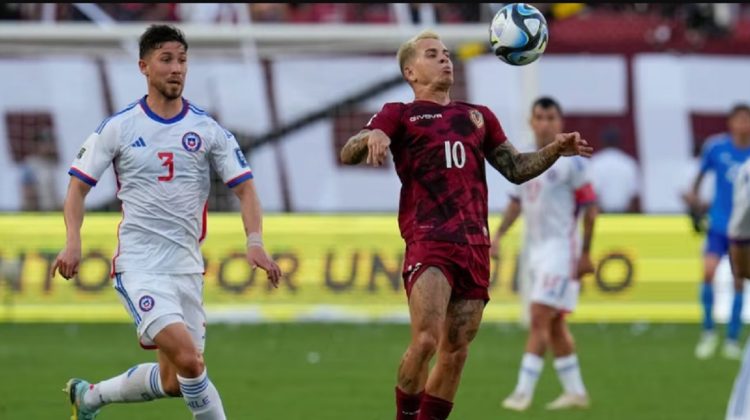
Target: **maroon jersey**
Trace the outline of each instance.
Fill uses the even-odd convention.
[[[495,115],[486,107],[455,101],[445,106],[427,101],[415,101],[411,103],[387,103],[368,123],[365,128],[382,130],[391,140],[390,148],[402,186],[400,195],[399,224],[402,236],[407,243],[424,240],[455,242],[476,245],[489,245],[488,224],[488,196],[484,162],[485,156],[505,141],[506,137]]]

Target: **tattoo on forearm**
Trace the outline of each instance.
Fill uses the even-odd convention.
[[[516,184],[520,184],[534,178],[542,173],[547,169],[558,159],[559,155],[554,145],[549,145],[535,152],[525,153],[519,153],[511,143],[505,142],[496,148],[487,158],[488,162],[497,170],[510,181]]]
[[[363,130],[349,139],[340,152],[341,161],[346,164],[357,164],[361,162],[366,158],[368,151],[367,141],[370,131],[368,130]]]

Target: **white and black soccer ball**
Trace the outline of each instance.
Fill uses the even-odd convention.
[[[505,6],[496,13],[490,25],[490,45],[496,56],[508,64],[519,66],[526,65],[537,60],[545,50],[548,43],[548,27],[544,15],[537,9],[529,4],[521,3],[512,3]]]

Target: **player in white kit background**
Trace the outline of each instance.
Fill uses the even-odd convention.
[[[729,252],[733,273],[736,278],[745,279],[750,278],[750,158],[740,166],[733,185],[733,197],[732,210],[729,222],[728,233],[730,241]],[[750,338],[745,347],[739,372],[735,379],[726,414],[726,420],[750,420]]]
[[[589,254],[595,219],[598,213],[595,194],[583,158],[575,157],[556,162],[543,174],[515,188],[501,224],[494,237],[491,253],[499,256],[501,240],[521,213],[525,219],[524,252],[527,256],[528,270],[531,283],[530,330],[515,389],[503,402],[504,408],[521,411],[527,409],[531,403],[537,381],[542,371],[546,350],[550,348],[555,357],[554,365],[563,387],[563,395],[547,405],[547,409],[586,408],[589,404],[588,394],[583,383],[571,333],[565,320],[566,314],[573,311],[576,305],[580,288],[579,278],[595,271]],[[563,119],[560,105],[553,98],[543,97],[536,100],[532,107],[530,123],[539,149],[548,144],[563,130]],[[583,237],[581,242],[578,226],[581,210],[584,222]]]
[[[109,403],[147,401],[160,398],[182,396],[196,420],[226,419],[218,391],[208,377],[203,358],[206,318],[202,303],[204,263],[200,251],[200,244],[207,234],[206,215],[211,165],[240,200],[242,218],[247,238],[247,260],[251,266],[264,269],[273,285],[278,284],[282,271],[263,249],[261,205],[255,191],[252,172],[234,136],[204,112],[181,97],[187,72],[187,44],[181,31],[168,25],[152,25],[141,35],[139,67],[147,81],[148,94],[102,122],[84,143],[70,169],[71,178],[64,207],[67,236],[65,247],[54,262],[52,274],[57,270],[66,280],[76,275],[81,256],[80,230],[83,221],[85,196],[111,164],[115,170],[123,215],[118,231],[118,247],[112,262],[114,288],[135,324],[142,347],[158,349],[158,363],[145,363],[134,366],[118,376],[93,384],[78,378],[71,379],[66,386],[75,419],[95,419],[101,407]]]

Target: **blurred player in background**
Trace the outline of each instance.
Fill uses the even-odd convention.
[[[527,409],[531,403],[537,381],[543,369],[545,352],[550,347],[555,358],[554,365],[564,390],[561,396],[547,405],[547,409],[586,408],[590,403],[583,382],[572,336],[565,319],[566,314],[573,311],[576,305],[580,288],[579,279],[586,274],[595,272],[590,254],[594,225],[598,211],[595,194],[583,158],[558,160],[542,175],[516,188],[493,240],[491,254],[499,256],[501,240],[521,213],[526,221],[526,232],[523,247],[528,256],[530,280],[531,320],[530,330],[515,389],[511,395],[503,401],[503,407],[520,411]],[[556,135],[563,130],[563,119],[560,105],[553,98],[541,97],[533,103],[530,122],[538,148],[542,149],[555,142]],[[583,210],[583,241],[579,242],[578,219]]]
[[[451,411],[470,343],[477,333],[485,304],[489,299],[489,236],[487,220],[488,209],[484,159],[513,183],[522,183],[542,173],[561,156],[590,155],[592,148],[576,133],[558,134],[547,147],[532,153],[520,153],[508,142],[497,118],[487,107],[450,100],[449,92],[453,81],[453,67],[449,51],[436,33],[425,31],[401,45],[397,55],[402,74],[413,90],[415,101],[408,103],[388,103],[370,119],[362,131],[348,140],[341,152],[341,161],[347,164],[357,164],[364,161],[377,167],[383,164],[390,149],[402,186],[400,198],[399,227],[406,244],[403,278],[409,304],[412,338],[398,369],[396,393],[397,419],[445,420]],[[429,363],[437,352],[435,367],[428,373]]]
[[[715,331],[713,316],[714,292],[713,281],[716,270],[723,256],[728,253],[729,241],[727,234],[727,226],[732,208],[732,186],[738,168],[750,155],[750,106],[742,103],[733,107],[728,118],[728,133],[718,134],[708,139],[703,147],[700,170],[693,184],[691,191],[682,196],[688,206],[694,219],[704,212],[705,204],[700,201],[699,192],[701,183],[708,171],[713,171],[715,175],[715,185],[713,201],[708,212],[709,224],[704,252],[704,279],[702,284],[701,299],[703,310],[703,332],[695,350],[696,358],[707,359],[713,355],[718,344],[718,337]],[[734,294],[723,352],[724,356],[731,359],[739,359],[741,355],[741,348],[738,342],[741,326],[741,317],[743,302],[743,279],[734,276]]]
[[[750,278],[750,160],[746,160],[741,166],[734,181],[733,196],[733,205],[728,230],[730,242],[729,252],[734,276],[741,279]],[[726,413],[726,420],[750,420],[750,344],[750,340],[745,346],[744,354],[738,375],[735,380]]]
[[[54,262],[52,275],[57,269],[66,280],[76,275],[81,257],[80,229],[83,221],[85,196],[112,163],[117,178],[118,198],[122,201],[123,219],[118,229],[118,248],[111,264],[115,290],[135,323],[140,343],[145,348],[158,348],[158,363],[145,363],[134,366],[118,376],[93,384],[78,378],[71,379],[66,386],[75,419],[94,419],[104,405],[117,402],[141,402],[160,398],[182,396],[196,420],[226,419],[218,391],[208,377],[203,357],[206,319],[202,303],[204,263],[199,247],[206,234],[206,207],[209,194],[211,164],[240,199],[241,213],[247,239],[247,258],[249,265],[262,267],[275,286],[281,274],[278,266],[268,256],[263,248],[261,207],[254,188],[252,172],[233,135],[201,110],[182,98],[187,68],[187,43],[179,29],[164,25],[152,25],[141,35],[139,67],[147,81],[148,94],[103,122],[84,143],[69,172],[71,178],[64,207],[67,238],[65,247]]]

